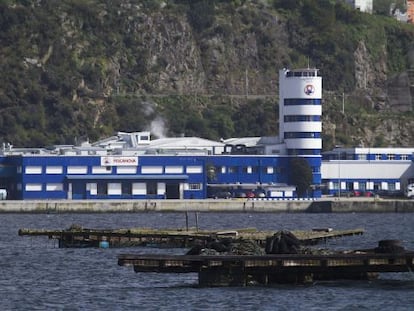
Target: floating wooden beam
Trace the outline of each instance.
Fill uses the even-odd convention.
[[[75,227],[64,230],[26,229],[20,229],[17,233],[21,236],[46,236],[50,239],[54,239],[59,240],[59,247],[97,247],[102,240],[108,241],[110,247],[144,246],[149,244],[154,245],[163,245],[177,247],[188,247],[205,242],[213,238],[216,239],[229,238],[234,239],[238,238],[252,240],[261,245],[265,243],[267,237],[274,235],[277,231],[259,231],[254,228],[248,228],[224,230],[197,230],[193,228],[187,229],[157,229],[141,228],[119,229],[90,229],[78,227]],[[353,229],[349,230],[313,231],[304,231],[296,230],[291,232],[305,244],[314,244],[328,239],[354,235],[359,235],[364,233],[364,229]]]
[[[390,253],[356,253],[344,253],[328,255],[307,255],[299,254],[263,255],[259,256],[253,255],[230,255],[208,256],[171,255],[119,254],[118,259],[119,266],[133,266],[135,272],[182,273],[199,273],[199,286],[244,286],[257,283],[261,284],[280,283],[305,283],[320,280],[351,279],[367,279],[375,277],[378,273],[391,272],[411,272],[414,268],[414,252]]]

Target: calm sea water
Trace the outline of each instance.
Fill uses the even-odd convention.
[[[414,310],[414,273],[383,274],[376,281],[347,281],[321,282],[306,286],[282,285],[267,287],[203,288],[197,287],[197,274],[173,274],[135,273],[131,267],[121,267],[117,265],[117,255],[121,253],[165,253],[184,254],[186,249],[125,248],[121,249],[58,249],[57,243],[44,237],[19,237],[17,233],[20,228],[64,229],[75,223],[90,228],[128,228],[135,227],[172,228],[185,227],[185,213],[141,213],[133,214],[0,214],[0,310],[233,310]],[[361,236],[340,238],[319,246],[340,249],[365,248],[375,247],[380,239],[400,239],[406,249],[414,250],[414,214],[295,214],[199,213],[198,224],[200,229],[223,229],[251,227],[262,229],[280,230],[309,229],[316,227],[331,227],[337,229],[365,228],[366,233]],[[195,214],[190,214],[190,225],[195,226]]]

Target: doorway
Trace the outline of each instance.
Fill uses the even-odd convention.
[[[172,183],[170,184],[166,184],[166,199],[180,199],[180,192],[179,183]]]

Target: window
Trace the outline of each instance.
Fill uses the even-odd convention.
[[[408,160],[408,155],[406,154],[402,154],[401,156],[401,160]]]
[[[189,186],[189,190],[201,190],[202,188],[202,184],[198,183],[190,183]]]
[[[61,166],[47,166],[46,169],[46,174],[62,174],[63,172],[63,167]]]
[[[285,132],[284,134],[284,138],[286,139],[293,138],[320,138],[321,136],[319,132]]]
[[[157,193],[157,182],[153,181],[149,181],[151,182],[147,182],[146,187],[147,185],[147,195],[156,195]]]
[[[284,104],[285,106],[298,105],[321,105],[321,99],[286,99],[284,100]]]
[[[165,169],[165,173],[168,174],[182,174],[183,172],[183,167],[181,166],[166,166]]]
[[[121,183],[108,183],[107,193],[109,195],[121,195],[122,193],[122,187]]]
[[[312,172],[315,173],[320,173],[320,167],[319,166],[315,166],[313,167],[312,168]]]
[[[107,183],[105,182],[98,182],[97,185],[97,195],[107,195]]]
[[[92,168],[92,174],[107,174],[112,172],[112,167],[110,166],[95,166],[93,167]]]
[[[316,122],[321,121],[321,116],[317,115],[285,115],[284,118],[284,122]]]
[[[123,182],[122,185],[122,194],[125,195],[131,195],[132,193],[132,184],[129,182]]]
[[[387,154],[387,160],[395,160],[395,154]]]
[[[381,160],[382,159],[381,154],[375,154],[375,160]]]
[[[67,173],[70,174],[87,174],[87,167],[85,166],[68,166],[67,169]]]
[[[136,170],[136,166],[119,166],[121,167],[117,167],[117,174],[136,174],[137,168]]]
[[[42,167],[40,166],[26,166],[25,171],[26,174],[42,174]]]
[[[42,184],[38,183],[40,184],[36,184],[32,183],[34,184],[26,184],[25,189],[27,191],[42,191]]]
[[[50,183],[46,184],[46,191],[63,191],[63,184],[59,183]]]
[[[132,186],[132,194],[135,195],[145,195],[146,193],[146,184],[144,183],[133,183]]]
[[[162,174],[163,172],[163,167],[161,166],[145,166],[141,167],[141,173],[144,174]]]
[[[225,166],[216,166],[215,168],[217,173],[224,174],[226,173],[226,169]]]
[[[236,166],[230,166],[229,168],[228,166],[228,171],[229,173],[233,173],[234,174],[238,172],[238,167]]]
[[[193,174],[198,173],[202,173],[202,166],[187,166],[186,171],[186,173]]]
[[[250,166],[245,166],[247,167],[243,167],[242,170],[243,173],[250,174],[252,173],[252,167]]]

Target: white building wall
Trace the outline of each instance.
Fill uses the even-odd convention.
[[[157,194],[160,195],[164,195],[166,192],[166,184],[164,183],[157,183]]]
[[[305,132],[321,132],[322,130],[322,126],[321,122],[292,122],[288,123],[285,123],[285,131],[288,132],[296,131],[296,132],[300,131]]]
[[[352,8],[354,8],[362,12],[371,13],[373,12],[373,0],[347,0],[345,1],[354,7]]]
[[[86,188],[90,193],[90,195],[97,195],[97,184],[95,183],[88,183],[86,187]]]
[[[401,179],[403,182],[410,178],[414,177],[414,168],[412,162],[402,161],[363,161],[342,160],[338,161],[323,161],[321,167],[321,173],[324,179],[378,179]]]
[[[284,115],[322,115],[322,107],[318,105],[314,105],[316,106],[288,106],[284,107]]]
[[[135,195],[146,195],[146,183],[133,183],[132,186],[132,194]]]
[[[108,195],[120,195],[122,194],[121,183],[108,183]]]
[[[285,139],[285,142],[288,149],[321,149],[322,147],[322,143],[321,139],[315,138],[316,139],[307,138],[303,138],[301,139]]]
[[[285,139],[285,133],[314,132],[322,132],[322,121],[307,121],[285,122],[285,116],[322,116],[322,109],[321,105],[311,105],[307,104],[299,105],[286,105],[285,100],[290,99],[320,100],[322,97],[322,77],[317,75],[317,69],[308,69],[283,70],[279,71],[279,134],[280,140],[285,142],[287,149],[322,149],[322,142],[321,138],[310,139],[308,138],[291,138]]]

